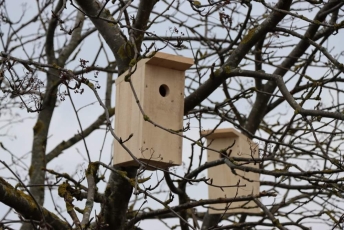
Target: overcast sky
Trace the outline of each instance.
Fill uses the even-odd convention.
[[[0,122],[10,118],[19,119],[27,118],[22,122],[17,124],[13,124],[10,128],[0,129],[0,141],[4,146],[18,157],[25,163],[17,162],[19,165],[22,164],[30,165],[30,152],[32,145],[33,131],[32,129],[36,120],[36,114],[30,114],[23,110],[14,110],[19,116],[18,118],[13,114],[0,114]],[[53,149],[58,143],[71,137],[80,131],[75,114],[73,110],[69,98],[59,103],[54,113],[50,128],[47,152]],[[87,162],[84,144],[81,142],[67,150],[55,160],[48,164],[47,168],[59,171],[78,175],[81,179],[87,166]],[[102,109],[96,101],[95,95],[86,88],[84,95],[72,94],[73,101],[78,109],[83,128],[87,127],[103,113]],[[92,162],[99,160],[99,155],[102,154],[101,161],[108,163],[112,152],[112,148],[113,138],[102,130],[94,131],[87,139],[87,146],[91,155]],[[23,21],[31,16],[31,12],[36,12],[35,1],[16,0],[6,2],[8,9],[13,20],[18,19],[21,15],[20,5],[26,2],[28,9]],[[79,56],[92,61],[95,53],[99,47],[99,38],[97,34],[93,34],[90,38],[86,39],[80,52]],[[193,199],[203,199],[207,198],[207,187],[204,183],[188,188],[189,193]],[[344,46],[343,41],[343,31],[341,33],[330,38],[329,47],[334,47],[339,50],[343,50]],[[152,222],[148,221],[144,221],[139,225],[144,229],[149,229],[156,230],[166,228],[163,224],[157,221]],[[191,124],[191,130],[186,133],[187,136],[197,140],[198,136],[198,125],[196,121],[192,119]],[[184,140],[183,149],[183,161],[188,164],[191,149],[189,141]],[[101,73],[98,78],[99,83],[102,87],[98,90],[99,94],[104,98],[106,75]],[[168,24],[164,29],[160,24],[157,28],[153,26],[151,30],[161,34],[169,34]],[[212,129],[217,123],[217,121],[211,120],[206,120],[202,125],[204,129]],[[151,172],[147,172],[146,175],[152,174],[152,180],[146,184],[150,184],[154,185],[157,178],[162,178],[161,173]],[[11,162],[11,156],[1,148],[0,150],[0,158],[7,162]],[[23,179],[27,178],[26,171],[22,171],[21,167],[17,166],[11,166]],[[47,191],[45,205],[49,210],[53,211],[53,203]],[[7,212],[8,207],[0,203],[0,218]],[[25,58],[24,50],[19,50],[11,55],[21,58]],[[3,177],[11,177],[11,173],[1,167],[0,175]],[[56,195],[56,190],[54,190],[54,201],[58,203],[63,207],[63,200]],[[147,206],[158,208],[164,208],[149,199]],[[105,66],[107,62],[103,54],[97,63],[101,66]],[[262,14],[262,9],[258,3],[254,9],[254,14]],[[237,104],[240,110],[249,110],[248,105]],[[27,33],[32,33],[38,28],[34,26],[27,29]],[[1,32],[6,33],[8,28],[1,23]],[[216,92],[211,97],[215,102],[220,92]],[[192,57],[191,52],[186,51],[181,54],[188,57]],[[314,78],[321,77],[322,73],[321,72],[314,72]],[[219,127],[226,128],[231,127],[227,122]],[[71,68],[77,66],[77,60],[70,64]],[[183,166],[174,168],[178,172],[182,172]],[[115,107],[115,91],[113,91],[113,104]],[[168,194],[163,194],[159,196],[165,200]],[[262,201],[274,202],[271,199],[263,198]],[[323,97],[324,102],[332,100],[328,97]],[[168,190],[168,188],[164,183],[161,189]],[[171,49],[168,48],[163,51],[173,53]],[[100,191],[103,191],[105,183],[102,183]],[[13,185],[16,184],[16,180],[9,180]],[[155,9],[160,11],[159,2]],[[31,52],[30,47],[26,45],[26,49]],[[68,6],[68,11],[72,10],[72,6]],[[315,225],[313,229],[320,229],[319,224],[317,228]],[[2,136],[3,132],[7,132],[6,136]],[[216,32],[217,36],[221,36],[221,33]],[[183,31],[186,37],[188,31]],[[285,103],[282,108],[288,108]],[[95,210],[99,213],[98,205]],[[7,218],[14,218],[13,214]],[[176,220],[169,220],[166,222],[173,222]],[[177,199],[172,204],[177,204]],[[289,115],[294,112],[290,110]],[[0,127],[6,123],[2,122]],[[81,203],[75,202],[78,204],[82,207]],[[287,115],[284,119],[289,119]],[[57,43],[60,39],[56,38]],[[105,171],[102,167],[101,172]],[[201,174],[206,176],[205,172]],[[199,148],[195,147],[198,152]],[[195,164],[199,163],[195,160]],[[61,91],[64,90],[61,86]]]

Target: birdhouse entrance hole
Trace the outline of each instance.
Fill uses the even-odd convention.
[[[163,84],[159,87],[159,92],[162,97],[166,97],[169,93],[169,89],[167,85]]]

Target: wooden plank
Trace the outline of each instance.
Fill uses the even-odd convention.
[[[152,65],[164,67],[170,69],[172,69],[184,71],[188,69],[194,64],[194,60],[191,58],[184,57],[170,54],[161,52],[157,52],[153,57],[146,62],[147,64]]]
[[[242,136],[243,134],[240,133],[240,132],[233,128],[227,128],[225,129],[216,129],[215,131],[213,130],[206,130],[201,132],[201,135],[207,138],[208,139],[227,138],[227,137],[229,138]]]

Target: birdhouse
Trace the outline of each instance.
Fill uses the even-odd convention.
[[[228,198],[232,198],[249,195],[259,195],[259,173],[247,172],[236,169],[234,174],[227,164],[223,164],[208,169],[208,177],[211,179],[214,186],[210,185],[208,187],[209,199]],[[219,151],[224,151],[226,156],[214,151],[207,150],[207,158],[208,162],[216,160],[222,157],[226,157],[230,158],[235,157],[246,158],[250,159],[259,157],[258,153],[259,151],[258,145],[242,134],[233,128],[227,129],[218,129],[213,132],[211,131],[206,131],[202,132],[202,136],[206,137],[207,141],[207,147]],[[214,214],[225,213],[259,213],[260,209],[254,201],[244,201],[240,202],[233,202],[229,204],[225,203],[214,204],[210,206],[209,213]],[[259,168],[259,164],[249,163],[242,161],[237,161],[241,165],[255,168]],[[235,186],[239,183],[239,186]]]
[[[137,64],[137,68],[131,77],[134,90],[138,97],[138,101],[135,100],[134,95],[129,83],[124,79],[128,72],[122,74],[116,81],[116,103],[115,126],[115,132],[124,142],[129,136],[133,136],[123,144],[141,161],[153,166],[165,168],[182,164],[182,138],[179,136],[155,126],[147,121],[149,120],[169,130],[182,130],[183,126],[184,95],[185,77],[185,71],[193,65],[193,59],[160,52],[157,52],[152,58],[140,60]],[[137,163],[119,143],[115,141],[113,163],[117,166],[137,166]],[[138,102],[146,115],[145,118],[139,109]]]

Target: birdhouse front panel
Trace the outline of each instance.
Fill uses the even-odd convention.
[[[145,71],[144,94],[142,103],[145,113],[149,119],[166,129],[164,130],[148,122],[144,122],[143,125],[141,145],[142,153],[142,158],[147,162],[155,161],[155,165],[165,168],[167,166],[180,165],[182,159],[181,155],[182,147],[182,137],[171,133],[166,130],[181,131],[183,127],[183,112],[184,106],[179,106],[184,104],[184,86],[185,78],[184,71],[177,70],[148,64]]]
[[[208,177],[212,179],[213,185],[220,186],[224,186],[221,188],[213,186],[208,186],[209,199],[226,198],[232,198],[254,194],[255,195],[259,194],[259,173],[247,172],[236,169],[234,174],[226,164],[224,164],[208,169]],[[252,158],[258,158],[258,146],[245,136],[234,129],[223,129],[218,130],[206,137],[209,148],[220,151],[229,148],[226,152],[225,156],[222,155],[217,152],[209,150],[207,151],[208,161],[213,161],[223,157],[227,157],[230,159],[233,157]],[[260,209],[253,200],[249,202],[234,202],[230,204],[223,203],[219,204],[214,204],[210,206],[209,213],[215,214],[218,213],[259,213]],[[254,165],[254,163],[245,163],[245,161],[241,161],[236,163],[238,163],[244,166],[258,168],[259,164]],[[205,135],[210,132],[204,132],[201,134]],[[236,186],[239,182],[240,187]]]
[[[137,159],[156,167],[165,168],[182,164],[182,137],[167,131],[181,131],[183,124],[185,70],[193,64],[193,59],[158,52],[150,59],[143,59],[138,62],[136,71],[131,77],[132,82],[140,104],[146,116],[141,113],[138,106],[129,83],[123,80],[127,73],[122,74],[116,81],[116,103],[115,126],[115,133],[124,141],[132,134],[132,138],[124,143]],[[115,141],[114,152],[114,165],[121,166],[136,166],[138,165],[121,145]],[[165,129],[162,129],[148,122],[151,121]],[[154,167],[148,167],[148,169],[154,169]]]

